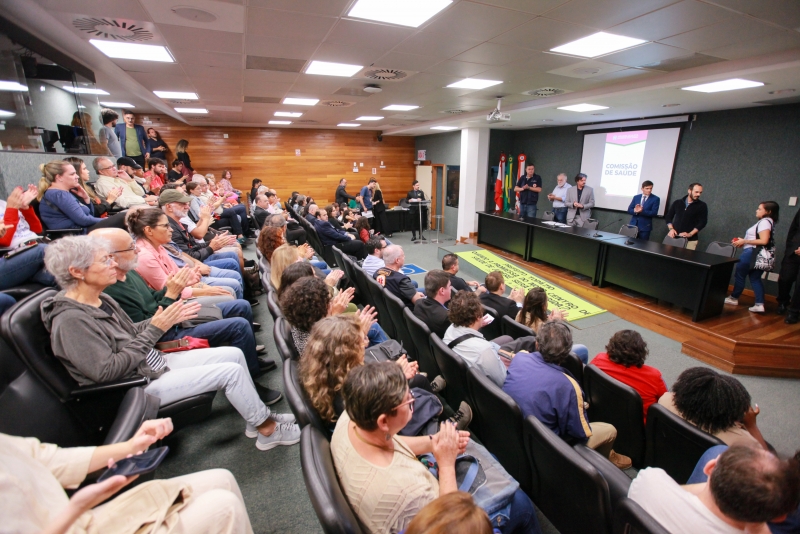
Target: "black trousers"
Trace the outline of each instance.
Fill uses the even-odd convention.
[[[373,220],[374,224],[374,230],[383,234],[388,234],[392,233],[390,228],[386,214],[385,208],[378,212],[373,210],[374,218]]]
[[[300,245],[307,242],[307,236],[306,232],[298,223],[294,222],[295,223],[289,223],[286,228],[286,238],[287,242],[292,243],[296,243]]]
[[[778,295],[777,299],[780,304],[789,304],[789,309],[794,312],[800,312],[800,280],[798,280],[798,274],[800,274],[800,257],[788,251],[781,264],[778,288]],[[795,285],[794,292],[790,299],[791,289],[793,282]]]
[[[140,155],[138,156],[127,156],[132,159],[143,168],[145,167],[145,160],[144,155]]]
[[[355,257],[359,260],[363,260],[366,256],[366,251],[364,243],[358,239],[347,242],[340,242],[335,245],[344,253]]]

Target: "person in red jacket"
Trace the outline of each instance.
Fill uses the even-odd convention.
[[[638,392],[642,399],[645,424],[648,407],[658,400],[668,390],[661,373],[658,369],[644,364],[649,351],[646,343],[638,332],[631,330],[621,330],[613,335],[606,346],[606,352],[598,354],[590,363],[597,367],[613,378],[631,387]]]

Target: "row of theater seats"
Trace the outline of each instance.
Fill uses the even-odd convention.
[[[474,410],[470,430],[516,479],[550,521],[562,532],[608,533],[613,532],[662,533],[664,529],[626,496],[631,479],[603,457],[582,445],[570,446],[533,417],[525,419],[516,403],[484,375],[470,368],[395,297],[366,275],[352,259],[333,247],[335,260],[355,287],[357,299],[378,309],[380,326],[392,337],[400,341],[428,376],[443,375],[448,385],[444,392],[445,400],[453,407],[465,399]],[[572,354],[568,366],[575,377],[583,383],[590,403],[590,419],[613,423],[619,431],[615,450],[631,456],[638,467],[649,466],[661,467],[680,482],[684,482],[706,448],[720,443],[716,438],[698,430],[658,405],[650,407],[646,430],[642,421],[642,400],[634,390],[590,366],[586,367]],[[284,392],[302,430],[301,457],[306,485],[319,518],[326,532],[361,532],[358,523],[339,487],[331,460],[329,446],[330,432],[308,399],[298,379],[296,350],[293,345],[290,329],[275,299],[274,291],[269,291],[268,305],[275,322],[274,333],[277,346],[284,363]],[[532,334],[531,330],[506,317],[494,322],[502,327],[499,332],[516,337]]]

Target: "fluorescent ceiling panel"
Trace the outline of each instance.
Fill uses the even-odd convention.
[[[135,106],[129,103],[123,102],[113,102],[101,101],[100,104],[107,107],[112,108],[134,108]]]
[[[358,0],[347,16],[412,27],[418,27],[451,4],[453,0]]]
[[[207,114],[208,110],[205,108],[174,108],[176,112],[180,113],[195,114]]]
[[[312,106],[316,105],[319,101],[319,99],[299,98],[294,98],[288,97],[283,100],[282,104],[293,105],[299,105]]]
[[[432,130],[441,130],[446,131],[457,130],[458,128],[459,127],[451,126],[437,126],[429,128]]]
[[[274,125],[288,125],[292,123],[292,121],[276,120],[271,120],[270,119],[269,124]]]
[[[596,57],[635,46],[647,42],[646,40],[629,37],[602,32],[599,32],[594,34],[560,46],[552,49],[550,51],[571,55],[591,58]]]
[[[382,108],[382,110],[393,111],[408,111],[419,108],[419,106],[411,105],[389,105],[389,106]]]
[[[449,85],[446,87],[451,88],[456,88],[475,89],[477,90],[486,88],[503,83],[502,81],[480,79],[474,78],[467,78]]]
[[[367,121],[374,121],[381,120],[385,117],[379,116],[361,116],[356,119],[356,120]]]
[[[199,98],[197,94],[193,92],[186,92],[164,91],[152,91],[159,97],[165,99],[197,100]]]
[[[280,111],[276,111],[273,116],[282,117],[288,117],[297,118],[302,116],[304,114],[301,112],[294,112]]]
[[[72,93],[81,94],[107,95],[110,94],[106,91],[101,89],[93,88],[80,87],[68,86],[62,86],[62,89]]]
[[[340,123],[336,125],[340,127],[356,127],[360,126],[360,124],[354,123]]]
[[[110,58],[138,60],[162,62],[174,63],[175,60],[166,47],[157,45],[148,45],[133,43],[90,39],[89,42]]]
[[[682,88],[682,90],[710,93],[748,88],[764,86],[764,83],[742,79],[735,78],[732,79],[715,82]]]
[[[16,113],[0,109],[0,117],[12,117],[16,115]]]
[[[556,109],[578,112],[594,111],[595,110],[608,109],[608,107],[583,103],[581,104],[573,105],[569,106],[559,107]]]
[[[351,77],[361,70],[364,66],[329,62],[317,61],[312,61],[304,73],[308,74],[345,77]]]
[[[15,81],[0,81],[0,91],[27,91],[28,87],[21,84]]]

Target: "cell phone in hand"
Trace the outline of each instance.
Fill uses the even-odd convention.
[[[129,458],[121,459],[105,472],[98,480],[99,483],[113,476],[120,475],[128,477],[136,475],[149,473],[155,471],[166,456],[169,450],[169,446],[163,446]]]
[[[486,325],[490,324],[494,321],[494,317],[487,313],[483,317],[483,321],[484,325]]]

